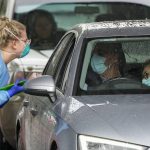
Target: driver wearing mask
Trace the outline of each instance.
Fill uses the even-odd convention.
[[[119,58],[118,60],[119,55],[117,50],[115,49],[114,44],[110,43],[100,43],[100,42],[96,44],[94,48],[93,53],[91,60],[91,66],[93,71],[98,74],[101,79],[102,82],[109,80],[114,78],[121,77],[121,75],[119,67]]]

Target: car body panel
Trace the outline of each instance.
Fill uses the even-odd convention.
[[[77,29],[76,28],[76,26],[74,26],[74,29],[77,30],[78,30],[79,34],[80,32],[87,28],[87,31],[82,35],[83,37],[85,33],[85,35],[88,39],[89,38],[94,36],[95,37],[99,36],[100,32],[102,37],[113,37],[121,35],[125,36],[126,35],[130,36],[131,33],[131,36],[137,35],[141,36],[142,33],[143,37],[145,35],[149,35],[149,22],[141,21],[132,20],[134,21],[129,20],[131,21],[122,22],[116,21],[115,23],[107,21],[103,22],[99,24],[100,23],[94,23],[96,24],[89,23],[85,26],[81,24],[80,26],[77,26]],[[133,29],[135,28],[133,27],[139,27],[137,28]],[[132,26],[132,30],[131,28]]]
[[[11,101],[6,105],[5,105],[3,109],[0,109],[0,113],[1,121],[0,119],[1,123],[0,121],[1,126],[5,127],[0,129],[3,131],[1,132],[5,135],[3,136],[8,138],[7,139],[11,145],[15,145],[14,144],[16,141],[16,137],[11,138],[13,137],[11,136],[16,134],[16,130],[13,129],[12,131],[12,127],[15,127],[16,125],[16,120],[12,119],[15,118],[16,118],[20,105],[20,104],[22,101],[23,98],[24,100],[24,96],[23,94],[19,94],[15,96],[11,99]],[[9,109],[9,114],[8,112]]]
[[[146,136],[149,132],[149,125],[150,123],[148,119],[150,103],[149,99],[149,95],[145,95],[143,100],[143,95],[125,95],[127,96],[121,95],[110,95],[106,96],[103,95],[99,96],[90,96],[74,97],[70,97],[56,107],[55,110],[57,112],[63,112],[63,114],[59,114],[70,126],[76,133],[86,135],[90,135],[103,138],[132,143],[137,143],[135,144],[150,146],[149,137]],[[62,106],[64,102],[66,105],[62,111]],[[100,130],[94,130],[98,128]]]
[[[74,131],[74,130],[69,127],[67,123],[64,122],[60,116],[56,114],[51,111],[53,109],[57,106],[59,101],[56,102],[53,107],[50,106],[52,106],[49,99],[47,97],[36,96],[32,97],[29,97],[30,106],[26,109],[25,113],[27,113],[26,119],[29,119],[30,117],[30,122],[27,123],[19,114],[18,116],[18,120],[23,121],[25,121],[24,124],[20,123],[22,124],[20,125],[25,125],[25,128],[23,128],[25,135],[27,132],[28,136],[26,138],[26,143],[24,143],[25,147],[30,150],[35,149],[50,149],[52,143],[50,142],[56,141],[59,143],[58,146],[60,150],[63,146],[63,148],[66,149],[69,147],[74,147],[72,148],[77,149],[77,145],[76,142],[74,143],[68,142],[66,141],[77,141],[77,136]],[[38,110],[38,114],[37,115],[33,115],[31,112],[31,108],[35,108]],[[21,112],[23,109],[23,107],[20,108],[22,109],[18,112]],[[64,141],[61,140],[63,137]],[[60,97],[58,96],[60,98],[62,98],[60,94]],[[66,135],[68,135],[67,139],[66,136]],[[23,116],[24,118],[24,114],[23,112]],[[32,131],[32,135],[30,134]],[[37,101],[38,99],[38,103]],[[42,130],[42,134],[41,132]]]

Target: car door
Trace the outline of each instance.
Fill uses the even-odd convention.
[[[37,114],[33,116],[31,122],[32,122],[31,127],[32,135],[31,135],[33,140],[37,139],[36,145],[35,147],[35,143],[33,144],[32,145],[32,149],[38,148],[45,149],[49,149],[50,142],[52,138],[56,123],[56,116],[54,112],[53,111],[53,107],[58,104],[57,103],[64,98],[65,84],[65,82],[67,82],[66,74],[68,74],[69,70],[70,63],[69,63],[71,59],[71,54],[72,54],[75,42],[75,37],[73,33],[70,33],[64,37],[56,48],[54,54],[50,60],[47,66],[47,68],[44,72],[48,75],[52,75],[54,77],[56,84],[57,89],[56,91],[56,95],[57,95],[55,100],[53,103],[53,100],[47,97],[38,97],[38,98],[34,96],[32,99],[32,110],[38,111],[37,112]]]
[[[38,112],[40,112],[40,107],[39,100],[37,99],[41,98],[37,96],[33,96],[31,95],[25,94],[25,98],[23,99],[23,103],[21,105],[17,115],[17,120],[20,122],[17,122],[17,135],[19,143],[18,148],[18,149],[22,149],[26,147],[26,149],[32,149],[32,146],[34,149],[34,145],[36,146],[39,141],[40,143],[40,137],[38,129],[40,128],[39,125],[39,117]],[[37,77],[41,75],[38,73],[32,73],[28,78],[29,80]],[[35,104],[34,101],[37,101]],[[20,137],[21,135],[21,139]]]

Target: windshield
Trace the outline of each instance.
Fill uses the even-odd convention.
[[[130,94],[149,93],[150,85],[150,37],[144,37],[136,38],[132,37],[128,38],[127,38],[95,39],[89,40],[86,44],[85,51],[85,55],[83,61],[83,65],[81,71],[81,75],[78,90],[78,95],[84,95],[91,94],[89,95],[102,94],[119,94],[126,93]]]
[[[18,20],[26,25],[29,38],[31,38],[32,42],[31,43],[31,47],[32,49],[41,50],[45,50],[54,49],[54,48],[60,39],[64,34],[69,29],[76,24],[83,23],[87,23],[96,21],[115,20],[120,20],[145,19],[150,18],[150,8],[146,6],[139,5],[130,3],[106,3],[102,2],[80,3],[58,3],[32,4],[21,4],[21,1],[18,1],[19,4],[16,5],[15,10],[14,19]]]

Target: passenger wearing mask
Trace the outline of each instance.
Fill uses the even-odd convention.
[[[150,86],[150,59],[148,60],[146,60],[143,66],[142,79],[142,83],[145,85]]]
[[[29,53],[30,49],[30,40],[27,39],[26,28],[24,25],[14,20],[10,20],[6,17],[1,17],[0,20],[0,88],[8,84],[9,76],[8,67],[7,69],[7,64],[16,58],[21,58],[25,56]],[[1,107],[9,101],[9,98],[18,93],[24,91],[23,86],[18,85],[18,81],[17,81],[12,88],[7,91],[0,91],[0,107]]]

